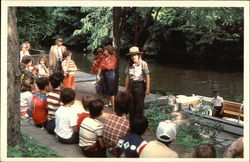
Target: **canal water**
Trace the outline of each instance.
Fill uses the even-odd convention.
[[[232,101],[241,102],[243,101],[243,72],[221,72],[205,70],[193,69],[173,66],[167,65],[160,65],[153,61],[148,61],[149,65],[149,69],[151,73],[151,92],[157,92],[176,95],[186,95],[188,96],[193,94],[197,95],[208,96],[206,97],[212,96],[213,89],[218,89],[220,92],[220,94],[224,99]],[[93,55],[89,54],[87,56],[81,53],[74,52],[73,59],[78,67],[81,71],[90,73],[90,68],[92,65],[92,61]],[[124,73],[126,65],[126,58],[120,58],[120,80],[119,84],[124,86],[124,79],[125,75]]]

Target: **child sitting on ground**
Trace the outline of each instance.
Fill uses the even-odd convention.
[[[169,148],[169,145],[176,140],[176,124],[169,120],[167,120],[159,122],[156,132],[156,135],[157,139],[149,142],[148,143],[141,152],[140,157],[141,158],[178,158],[178,154],[174,151]]]
[[[47,105],[47,99],[46,94],[50,89],[49,83],[49,79],[46,77],[41,77],[36,80],[37,88],[38,86],[39,91],[35,93],[33,98],[32,101],[32,108],[33,110],[32,117],[36,126],[42,128],[44,128],[46,124],[47,120],[47,112],[48,114]]]
[[[24,78],[21,84],[20,91],[21,89],[20,98],[20,114],[22,118],[27,118],[31,116],[32,116],[31,111],[31,105],[33,96],[32,91],[34,87],[34,79],[31,77],[26,77],[28,78]]]
[[[98,120],[99,116],[101,116],[104,105],[103,101],[99,99],[94,99],[96,100],[91,100],[88,104],[89,112],[91,117],[87,117],[82,121],[79,134],[79,145],[81,148],[83,152],[86,157],[106,157],[105,152],[103,138],[103,123],[102,123]]]
[[[64,88],[70,88],[74,89],[75,87],[75,73],[77,70],[77,66],[76,66],[74,61],[71,59],[72,53],[73,52],[68,51],[64,53],[63,54],[63,59],[64,59],[62,63],[62,70],[63,68],[65,78],[64,79]]]
[[[193,155],[194,158],[216,158],[216,151],[213,145],[209,144],[201,144],[197,146]]]
[[[117,148],[118,156],[121,157],[129,157],[138,158],[143,148],[146,146],[147,142],[141,137],[148,127],[148,121],[146,117],[141,115],[139,116],[135,116],[135,118],[134,119],[130,121],[130,133],[119,139],[117,143]]]
[[[106,153],[107,157],[117,157],[117,153],[116,148],[117,140],[122,137],[126,135],[129,131],[129,121],[127,117],[128,114],[130,109],[130,106],[132,102],[132,96],[127,92],[119,92],[116,97],[115,100],[115,114],[111,114],[105,121],[104,128],[104,134],[103,136],[105,145],[107,150],[106,149]]]
[[[60,73],[52,73],[54,74],[50,75],[49,80],[52,87],[52,91],[48,93],[47,98],[47,104],[48,114],[47,118],[48,120],[46,126],[48,133],[53,134],[54,134],[55,124],[55,113],[60,106],[60,102],[61,102],[60,98],[61,92],[61,87],[63,86],[63,82],[64,76]]]
[[[38,77],[48,77],[49,75],[49,69],[47,67],[47,60],[46,56],[40,56],[38,59],[38,66],[37,64],[38,72]]]
[[[78,119],[76,111],[71,107],[74,104],[75,100],[75,95],[76,95],[74,90],[70,88],[64,88],[61,90],[61,94],[60,98],[63,104],[63,106],[60,106],[57,110],[55,114],[55,122],[56,126],[54,131],[55,131],[56,134],[59,141],[60,142],[66,144],[75,144],[79,143],[79,136],[77,128],[77,119]]]
[[[32,71],[33,69],[32,64],[32,60],[31,56],[24,56],[21,61],[21,66],[20,64],[22,75],[22,79],[27,76],[31,77],[32,75]]]
[[[87,111],[89,110],[88,105],[88,104],[90,101],[95,99],[95,97],[93,96],[84,96],[82,99],[82,105],[85,111],[85,112],[81,113],[78,117],[77,126],[79,132],[82,121],[87,117],[91,117],[90,116],[89,112],[86,112]]]

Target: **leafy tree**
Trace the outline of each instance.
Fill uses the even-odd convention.
[[[55,25],[52,20],[52,11],[50,8],[40,7],[18,7],[17,10],[17,25],[19,36],[19,42],[22,43],[26,41],[30,41],[31,42],[33,47],[37,48],[41,48],[41,42],[45,40],[47,37],[51,35],[54,30]]]
[[[113,19],[112,8],[108,7],[89,7],[91,8],[82,7],[81,10],[82,14],[83,13],[87,15],[80,20],[83,24],[81,29],[75,30],[73,35],[76,36],[83,36],[87,37],[87,42],[88,44],[87,49],[88,51],[92,51],[97,48],[99,47],[103,47],[103,45],[107,44],[111,44],[112,40],[113,32],[112,34]]]
[[[51,36],[50,39],[55,40],[60,37],[64,38],[64,42],[67,46],[71,46],[76,48],[83,47],[85,46],[87,41],[85,36],[77,36],[73,35],[74,31],[82,26],[82,22],[80,22],[81,18],[85,16],[85,14],[81,12],[81,8],[79,7],[53,7],[52,9],[51,7],[52,13],[52,20],[54,24],[56,24],[52,34],[52,38]],[[52,43],[54,42],[49,42]]]

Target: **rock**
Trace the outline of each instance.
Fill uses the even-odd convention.
[[[222,143],[220,142],[225,142],[225,139],[217,138],[216,137],[216,141]]]
[[[207,139],[210,139],[210,135],[200,133],[201,136]]]
[[[216,148],[219,148],[220,149],[225,147],[219,144],[217,144],[213,146]]]
[[[222,142],[221,145],[226,146],[224,147],[231,145],[234,141],[229,140],[229,141]]]

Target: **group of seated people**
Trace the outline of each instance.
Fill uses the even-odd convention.
[[[115,99],[115,113],[110,115],[103,123],[99,120],[104,108],[104,103],[102,100],[90,95],[84,96],[82,99],[83,112],[79,113],[72,105],[74,104],[76,94],[74,90],[70,88],[63,88],[63,74],[59,73],[55,73],[47,77],[38,77],[35,82],[38,89],[32,96],[31,107],[22,112],[27,113],[33,120],[36,126],[47,130],[48,133],[55,135],[59,142],[66,144],[78,144],[86,157],[130,157],[155,158],[159,157],[166,158],[175,158],[179,157],[177,153],[169,148],[169,144],[176,140],[176,127],[174,123],[170,121],[163,121],[158,124],[156,135],[157,139],[146,143],[142,136],[148,127],[148,119],[144,116],[136,116],[133,120],[128,118],[131,103],[133,102],[130,94],[126,92],[119,92]],[[204,144],[195,149],[194,157],[200,158],[202,157],[209,158],[216,157],[216,152],[212,145]],[[22,81],[28,84],[31,92],[34,87],[34,80],[27,78]]]
[[[132,98],[130,94],[126,92],[119,92],[115,98],[115,113],[110,115],[103,123],[99,120],[103,112],[104,104],[102,100],[90,95],[84,96],[82,102],[83,111],[80,113],[72,105],[74,105],[76,94],[73,88],[65,88],[64,83],[65,74],[59,73],[54,73],[50,75],[47,66],[47,58],[43,56],[39,57],[38,62],[36,66],[32,66],[33,58],[27,54],[22,56],[21,65],[23,65],[23,73],[21,85],[20,104],[21,118],[31,118],[36,126],[42,129],[46,129],[49,134],[55,135],[59,142],[66,144],[78,144],[83,153],[86,157],[111,157],[158,158],[178,158],[179,156],[176,152],[170,149],[169,145],[176,140],[176,125],[172,122],[167,120],[159,122],[156,132],[156,139],[149,142],[145,141],[142,136],[148,128],[148,120],[144,115],[136,116],[132,119],[128,118],[132,102]],[[202,158],[216,158],[216,153],[214,147],[208,144],[202,144],[196,148],[193,157]],[[227,157],[231,156],[235,149],[229,149],[228,153],[224,153]],[[235,145],[237,149],[243,147],[243,141],[241,146]],[[24,43],[23,47],[27,47]],[[24,49],[21,53],[25,53]]]

